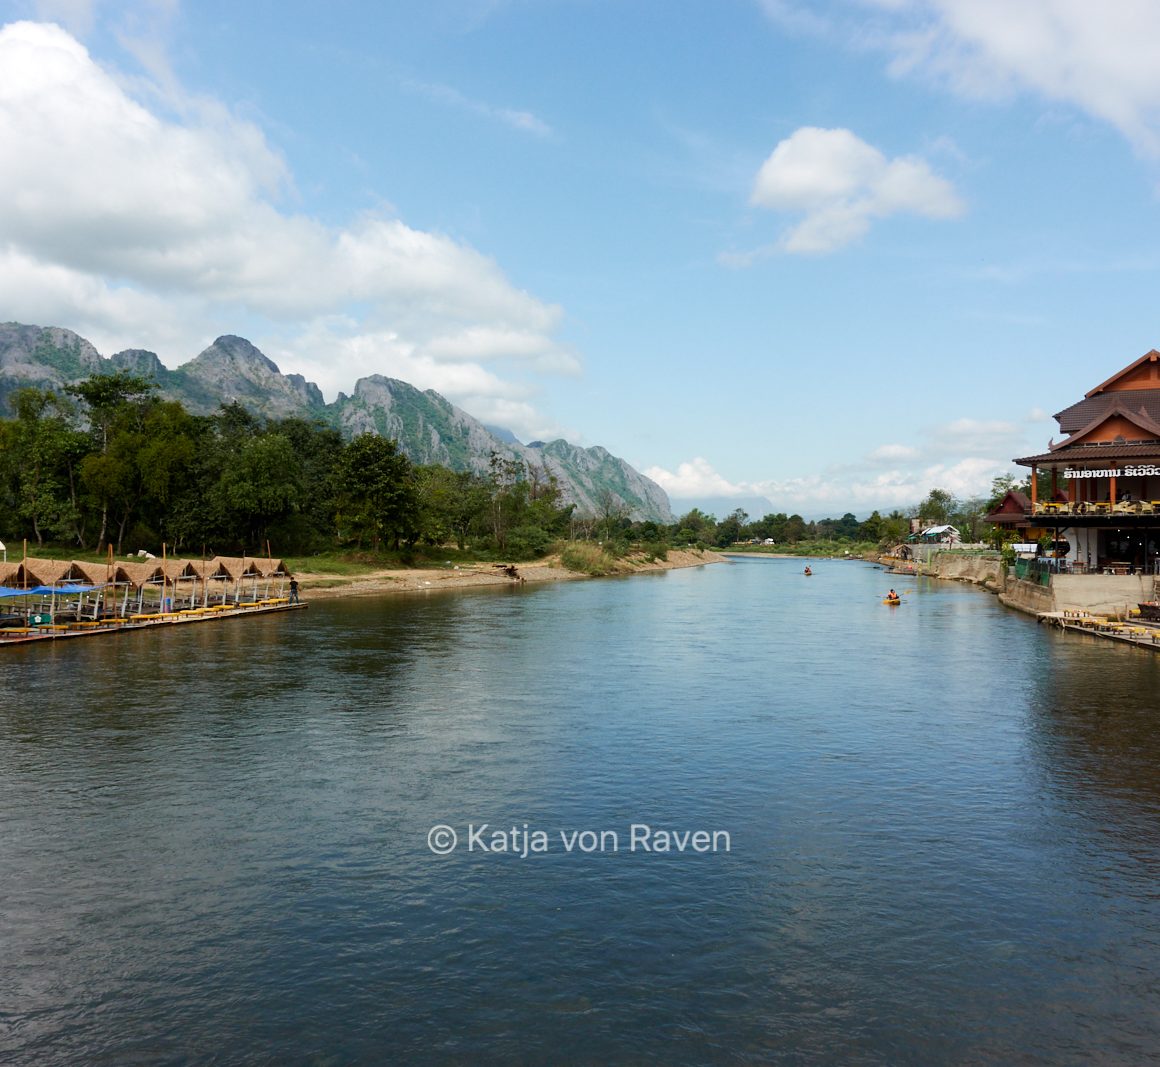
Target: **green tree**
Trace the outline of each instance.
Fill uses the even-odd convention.
[[[396,442],[371,433],[364,433],[353,439],[345,448],[339,466],[340,498],[340,529],[345,525],[362,545],[368,537],[376,550],[382,540],[390,538],[397,549],[401,538],[417,526],[419,517],[410,461],[400,451]]]
[[[880,542],[882,536],[884,524],[883,518],[878,511],[874,510],[868,518],[859,526],[857,535],[859,540],[872,542],[876,544]]]
[[[982,540],[986,525],[985,516],[990,509],[987,500],[981,497],[973,497],[959,503],[958,508],[952,518],[952,523],[959,531],[965,541],[972,542],[978,542]]]
[[[674,533],[674,544],[692,544],[696,542],[707,544],[714,544],[716,540],[717,523],[714,517],[705,514],[697,508],[693,508],[678,519]]]
[[[289,440],[299,463],[301,493],[298,504],[293,513],[272,525],[280,544],[304,551],[311,551],[333,542],[335,531],[334,519],[338,505],[336,484],[339,466],[345,446],[340,432],[318,421],[299,418],[288,418],[270,425],[270,431],[283,435]]]
[[[936,488],[931,490],[926,499],[918,507],[918,517],[923,520],[924,525],[942,525],[950,523],[957,506],[954,496],[948,491]]]
[[[453,536],[460,551],[465,549],[472,532],[486,529],[490,520],[491,498],[487,482],[477,474],[433,465],[416,468],[415,479],[420,528],[424,539],[433,544],[440,544]]]
[[[716,534],[714,542],[718,547],[727,547],[742,538],[742,528],[748,519],[748,515],[742,508],[737,508],[717,525]]]
[[[99,552],[106,543],[111,505],[118,504],[122,513],[121,533],[132,505],[133,479],[136,472],[132,460],[132,443],[123,439],[115,443],[114,438],[140,431],[135,425],[144,409],[155,396],[156,385],[150,380],[123,371],[110,375],[96,375],[66,388],[83,406],[96,452],[83,460],[81,473],[87,488],[94,498],[100,514],[100,527],[96,547]]]
[[[803,517],[797,514],[793,514],[787,518],[784,529],[784,540],[791,544],[795,544],[806,537],[808,529]]]
[[[245,442],[239,450],[229,458],[222,471],[216,493],[218,503],[242,545],[254,551],[262,551],[270,525],[292,513],[299,505],[301,497],[301,477],[300,464],[289,439],[283,434],[269,433],[256,436]]]
[[[74,498],[70,492],[72,467],[77,451],[77,436],[69,424],[70,405],[51,391],[26,388],[17,391],[12,398],[16,418],[9,433],[10,449],[5,449],[11,468],[8,476],[15,514],[41,546],[48,537],[64,535],[75,526]]]

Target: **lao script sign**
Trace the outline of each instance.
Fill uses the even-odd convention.
[[[1120,477],[1152,476],[1160,474],[1160,467],[1150,464],[1144,465],[1128,466],[1118,469],[1076,469],[1068,468],[1063,471],[1064,479],[1086,479]]]

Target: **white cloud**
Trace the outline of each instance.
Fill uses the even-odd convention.
[[[152,347],[170,367],[189,360],[220,332],[275,339],[280,367],[318,381],[330,395],[366,372],[392,374],[444,393],[457,403],[466,397],[520,397],[527,426],[540,422],[530,407],[528,384],[507,382],[488,368],[502,362],[527,374],[576,374],[579,360],[553,338],[562,311],[513,286],[493,259],[447,236],[418,230],[397,218],[369,213],[339,228],[279,207],[292,178],[283,159],[254,124],[239,120],[214,101],[177,100],[180,121],[156,114],[96,63],[80,43],[58,26],[16,22],[0,29],[0,238],[0,287],[9,317],[76,329],[107,353],[123,347]],[[174,106],[172,85],[162,95]]]
[[[835,518],[849,511],[864,520],[875,509],[884,514],[896,509],[908,511],[920,503],[934,488],[944,489],[961,500],[989,496],[992,480],[1015,469],[1010,457],[1027,453],[1026,424],[964,417],[924,429],[919,445],[891,442],[872,447],[859,459],[812,473],[784,471],[775,476],[751,481],[731,481],[702,456],[679,466],[675,474],[659,467],[645,471],[673,497],[701,506],[727,497],[768,500],[770,512],[799,513],[808,519]]]
[[[750,199],[753,205],[776,211],[803,214],[805,218],[782,235],[779,248],[788,253],[827,253],[853,242],[866,233],[873,221],[902,213],[938,219],[960,216],[966,208],[949,182],[935,174],[923,160],[910,156],[888,160],[880,151],[847,130],[803,127],[778,144],[757,173]]]
[[[870,462],[896,462],[904,460],[913,460],[918,458],[920,453],[916,448],[900,444],[884,444],[871,451],[867,457]]]
[[[716,472],[708,461],[701,457],[679,464],[676,473],[657,466],[648,468],[643,473],[661,486],[671,498],[682,499],[706,496],[723,497],[740,497],[752,491],[742,485],[733,484]]]
[[[1015,5],[1003,0],[973,0],[969,5],[948,0],[925,0],[912,6],[911,14],[920,18],[924,32],[899,35],[893,41],[899,72],[918,71],[942,80],[957,92],[978,97],[993,97],[997,90],[1030,90],[1049,100],[1070,103],[1117,128],[1142,151],[1154,155],[1160,152],[1160,69],[1156,62],[1155,42],[1160,35],[1160,7],[1151,0],[1119,0],[1107,5],[1083,0],[1023,0]]]
[[[1020,93],[1032,93],[1051,103],[1067,104],[1118,130],[1144,155],[1160,156],[1160,65],[1156,61],[1155,41],[1160,38],[1160,6],[1152,0],[1116,0],[1112,3],[1071,0],[860,0],[822,21],[809,5],[785,0],[759,0],[770,19],[783,28],[828,39],[843,38],[851,50],[879,49],[890,55],[889,71],[896,77],[921,77],[971,99],[1002,101]]]
[[[849,510],[862,520],[875,510],[886,513],[896,509],[906,511],[918,504],[935,488],[944,489],[961,500],[988,495],[993,478],[1012,469],[1009,461],[983,457],[969,457],[950,462],[907,463],[899,456],[899,463],[883,471],[871,463],[844,468],[827,470],[819,474],[765,480],[752,484],[751,491],[770,499],[775,511],[801,514],[808,518],[837,517]]]

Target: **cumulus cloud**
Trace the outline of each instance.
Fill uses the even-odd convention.
[[[752,492],[743,485],[733,484],[716,472],[708,461],[700,456],[681,464],[674,473],[658,466],[651,467],[644,471],[645,475],[660,485],[671,498],[684,499],[706,496],[721,497],[739,497]]]
[[[1014,469],[1010,456],[1028,454],[1027,424],[963,417],[923,429],[918,443],[887,442],[870,447],[861,457],[808,474],[786,469],[773,477],[733,482],[703,456],[679,465],[675,473],[659,467],[644,472],[664,487],[672,499],[699,506],[729,498],[765,499],[771,512],[798,513],[809,519],[840,516],[849,510],[862,520],[875,510],[885,514],[896,509],[909,511],[937,487],[962,500],[988,497],[993,479]]]
[[[907,511],[927,496],[932,489],[941,488],[962,500],[987,496],[993,478],[1010,470],[1010,462],[996,457],[974,456],[938,462],[916,462],[900,455],[896,463],[883,468],[880,462],[868,457],[866,462],[806,476],[795,476],[759,481],[752,484],[751,491],[769,499],[775,511],[802,514],[808,518],[835,517],[849,510],[862,520],[875,510],[886,513],[896,509]]]
[[[416,379],[456,400],[483,396],[523,403],[528,426],[537,423],[525,383],[507,382],[490,368],[501,362],[527,373],[576,373],[579,360],[554,339],[562,311],[513,286],[493,259],[449,236],[417,230],[398,218],[369,213],[338,228],[280,207],[293,175],[259,128],[212,102],[188,100],[175,120],[153,111],[93,59],[79,42],[59,26],[25,22],[0,28],[0,249],[0,283],[9,316],[74,328],[107,352],[130,346],[151,346],[171,367],[188,360],[219,332],[246,332],[257,343],[270,342],[283,369],[307,374],[332,394],[366,372]]]
[[[779,248],[788,253],[829,253],[864,236],[873,221],[904,213],[937,219],[961,216],[965,208],[950,182],[936,175],[924,160],[909,156],[890,159],[848,130],[803,127],[778,144],[757,173],[750,199],[754,206],[805,216],[780,237]]]

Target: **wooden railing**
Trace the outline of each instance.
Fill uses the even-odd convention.
[[[1109,501],[1084,501],[1078,502],[1062,501],[1036,502],[1033,506],[1033,515],[1047,517],[1086,515],[1092,516],[1133,515],[1145,515],[1160,514],[1160,500],[1142,500],[1140,501],[1122,501],[1114,504]]]

